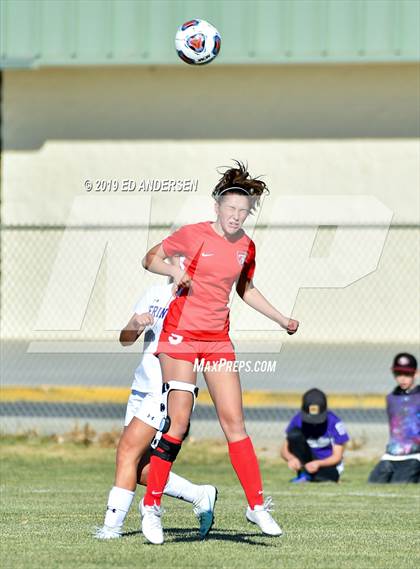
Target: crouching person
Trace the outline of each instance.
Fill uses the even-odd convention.
[[[409,353],[400,353],[394,359],[392,371],[398,385],[387,397],[387,411],[389,423],[390,437],[386,448],[386,452],[370,474],[368,481],[372,483],[420,483],[420,387],[415,385],[417,370],[417,359]]]
[[[344,446],[350,440],[346,429],[340,418],[327,408],[327,397],[320,389],[309,389],[303,396],[301,411],[292,418],[286,430],[286,438],[281,449],[281,456],[287,462],[290,469],[296,471],[296,476],[290,482],[322,482],[329,481],[338,482],[343,469],[343,460]]]

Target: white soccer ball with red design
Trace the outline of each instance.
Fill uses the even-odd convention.
[[[180,58],[185,62],[192,65],[200,65],[209,63],[219,54],[221,43],[221,37],[217,29],[205,20],[194,19],[184,23],[184,24],[178,28],[175,39],[175,47]]]

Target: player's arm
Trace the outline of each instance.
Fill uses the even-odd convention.
[[[153,273],[165,276],[172,277],[175,283],[179,287],[189,287],[191,283],[191,277],[178,266],[164,262],[167,257],[161,242],[147,252],[142,261],[142,266],[147,270]]]
[[[333,450],[332,455],[324,459],[315,460],[310,462],[305,465],[306,470],[311,473],[318,472],[319,468],[331,466],[335,466],[341,462],[343,458],[344,451],[345,445],[333,444]]]
[[[153,316],[149,313],[137,314],[136,312],[131,318],[125,327],[121,330],[119,339],[120,343],[124,346],[128,346],[133,344],[138,338],[142,333],[147,326],[153,325],[154,321]]]
[[[288,443],[287,438],[283,443],[280,452],[281,457],[288,463],[288,467],[292,470],[296,470],[296,471],[302,468],[302,465],[298,458],[290,452]]]
[[[236,289],[239,295],[245,303],[265,316],[269,318],[278,324],[287,331],[290,335],[295,333],[299,327],[299,323],[298,321],[285,316],[274,307],[262,294],[254,285],[252,279],[241,278],[238,282]]]

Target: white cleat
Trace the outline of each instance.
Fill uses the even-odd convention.
[[[163,544],[164,540],[161,519],[163,512],[162,508],[156,505],[150,506],[144,505],[143,498],[140,503],[140,512],[142,520],[142,532],[145,538],[151,543],[156,545]]]
[[[280,536],[283,534],[282,530],[272,517],[270,513],[273,509],[273,502],[271,497],[268,497],[265,501],[263,505],[256,505],[254,509],[252,509],[248,506],[246,513],[246,517],[248,521],[259,526],[259,527],[264,534],[272,536]]]
[[[94,538],[102,540],[107,540],[121,538],[122,536],[122,526],[111,527],[104,525],[103,527],[95,529],[95,533],[93,535]]]
[[[214,486],[208,485],[204,485],[200,487],[202,491],[198,500],[194,502],[193,510],[200,523],[199,533],[201,539],[205,539],[212,527],[214,522],[214,510],[218,492]]]

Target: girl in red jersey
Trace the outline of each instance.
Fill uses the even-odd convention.
[[[229,297],[233,284],[240,296],[248,305],[274,321],[291,334],[297,331],[299,323],[285,316],[269,303],[253,283],[255,267],[255,245],[241,228],[247,217],[259,204],[261,195],[269,192],[264,181],[250,177],[243,163],[237,162],[237,167],[227,169],[212,193],[216,201],[215,208],[217,218],[215,222],[205,222],[184,226],[150,250],[143,260],[143,266],[151,272],[172,277],[178,286],[179,295],[171,304],[165,320],[157,350],[163,377],[167,411],[167,421],[162,435],[152,453],[146,494],[141,504],[142,530],[147,540],[156,544],[163,543],[160,501],[170,470],[188,430],[190,417],[197,396],[195,362],[210,363],[213,371],[205,371],[204,376],[218,415],[220,423],[228,442],[230,460],[244,490],[248,503],[246,514],[248,521],[257,524],[265,534],[278,536],[283,532],[270,515],[271,498],[264,501],[259,465],[252,443],[245,429],[240,378],[228,363],[236,359],[229,335]],[[185,256],[185,270],[167,264],[163,260],[174,255]]]

